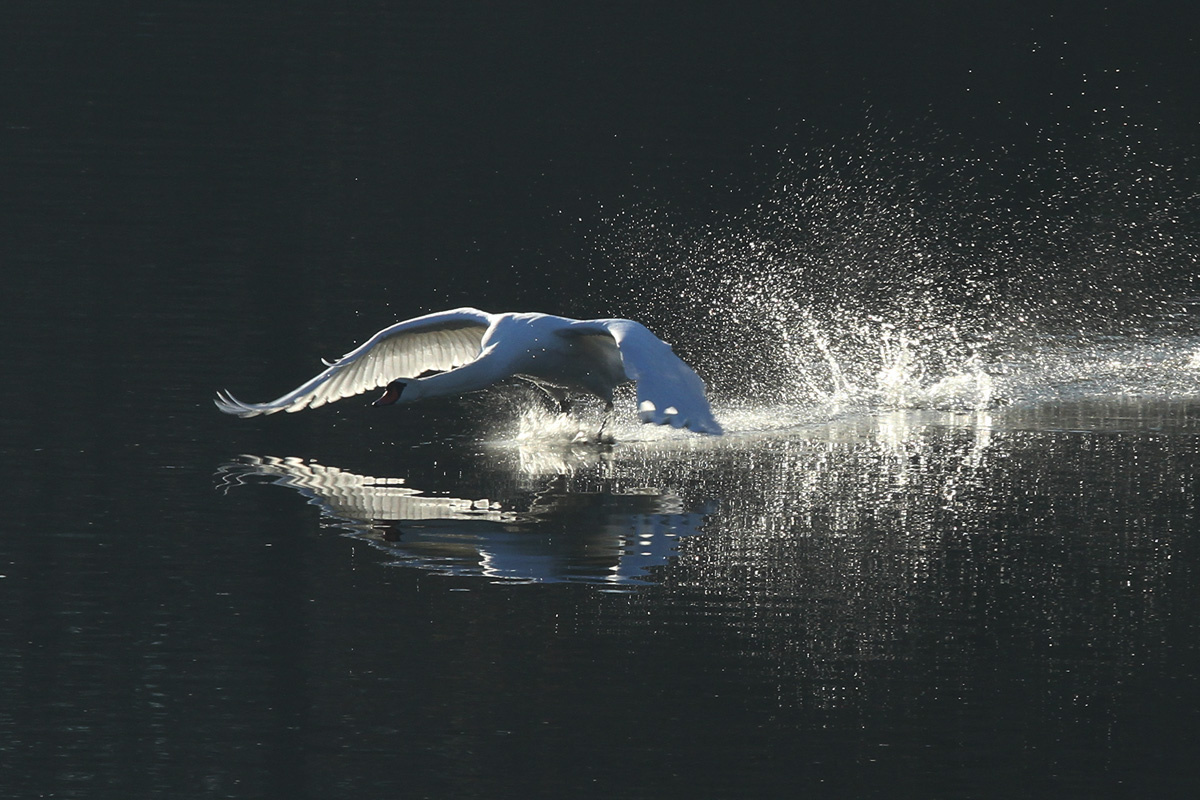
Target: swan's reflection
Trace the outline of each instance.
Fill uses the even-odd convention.
[[[294,489],[319,508],[329,524],[386,552],[397,564],[433,570],[443,574],[470,575],[529,582],[579,581],[624,584],[646,579],[648,569],[668,562],[680,537],[696,534],[705,517],[704,509],[688,512],[678,496],[652,488],[577,490],[565,474],[550,479],[521,507],[482,498],[433,497],[407,485],[403,478],[378,478],[296,458],[245,455],[219,468],[220,484],[225,488],[261,481]]]
[[[651,586],[605,608],[604,625],[642,627],[648,622],[734,652],[772,687],[781,706],[888,708],[903,714],[918,685],[921,697],[960,698],[1000,661],[1016,672],[1058,676],[1040,703],[1072,708],[1078,703],[1102,703],[1165,650],[1174,623],[1170,609],[1187,584],[1180,557],[1194,538],[1200,415],[1192,403],[1121,402],[1020,406],[968,413],[904,410],[855,415],[783,429],[753,430],[754,416],[724,413],[732,433],[719,440],[682,438],[627,441],[609,451],[504,442],[448,446],[405,467],[408,478],[431,492],[422,494],[404,481],[371,478],[306,461],[247,457],[222,469],[226,485],[263,481],[299,490],[336,525],[384,550],[397,563],[454,574],[531,581],[574,581]],[[454,486],[455,497],[438,496],[436,490]]]

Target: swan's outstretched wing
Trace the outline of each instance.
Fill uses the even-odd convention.
[[[470,307],[424,316],[395,324],[378,332],[362,345],[331,364],[328,368],[293,391],[271,402],[259,404],[241,402],[227,392],[219,392],[214,402],[221,411],[243,417],[249,417],[281,411],[293,412],[321,405],[384,386],[395,379],[414,378],[426,372],[447,371],[472,361],[479,355],[481,341],[494,316]]]
[[[623,319],[575,322],[568,330],[595,332],[606,331],[617,344],[627,378],[637,382],[638,414],[643,422],[687,428],[695,432],[719,435],[724,431],[713,416],[708,402],[704,383],[688,365],[676,356],[668,344],[659,339],[640,323]]]

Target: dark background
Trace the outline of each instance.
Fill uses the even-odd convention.
[[[497,310],[524,308],[584,316],[651,314],[637,296],[653,278],[624,251],[594,243],[605,222],[634,207],[673,208],[687,225],[700,229],[759,203],[783,156],[866,149],[910,135],[926,149],[984,154],[974,181],[1002,186],[1026,164],[1063,159],[1080,172],[1134,151],[1189,178],[1180,191],[1193,193],[1200,92],[1194,30],[1177,4],[877,2],[825,3],[114,3],[6,3],[2,15],[3,127],[0,133],[2,260],[12,329],[48,324],[62,335],[63,358],[81,347],[71,320],[90,315],[153,314],[153,321],[89,344],[108,353],[131,349],[142,332],[183,351],[217,306],[247,321],[246,331],[226,331],[232,371],[242,373],[252,354],[304,354],[293,375],[306,373],[316,351],[330,358],[393,319],[466,304]],[[1026,182],[1005,200],[1011,209],[1042,189]],[[251,400],[280,387],[245,388]]]
[[[1024,273],[1024,295],[1042,298],[1060,284],[1069,323],[1082,295],[1105,295],[1113,282],[1140,284],[1154,296],[1191,291],[1195,275],[1196,151],[1200,112],[1195,33],[1176,4],[982,2],[824,3],[115,3],[8,3],[0,13],[3,126],[0,130],[0,259],[10,351],[36,335],[38,380],[8,385],[12,419],[45,418],[39,429],[72,423],[62,404],[139,405],[129,378],[154,359],[189,377],[181,399],[197,410],[220,385],[251,401],[273,397],[390,321],[461,305],[591,316],[633,315],[682,343],[682,355],[698,362],[677,322],[729,302],[718,294],[728,259],[722,232],[768,195],[785,158],[812,172],[837,159],[845,182],[865,165],[892,181],[890,164],[873,154],[895,146],[929,159],[940,216],[963,219],[958,231],[935,225],[927,237],[948,243],[1009,219],[977,249],[999,254],[978,265],[952,257],[936,271],[914,263],[871,273],[878,254],[914,246],[870,231],[846,251],[837,235],[816,259],[815,272],[839,272],[834,293],[869,283],[890,294],[918,268],[946,294],[965,285],[965,272],[983,269],[982,295]],[[1107,270],[1079,264],[1075,252],[1109,246],[1076,234],[1100,217],[1095,199],[1071,194],[1078,183],[1101,187],[1102,212],[1136,197],[1134,258]],[[799,211],[766,234],[784,240],[813,215],[850,228],[863,208],[814,201],[792,189]],[[706,283],[690,272],[688,248],[643,255],[640,240],[671,226],[686,227],[709,261]],[[221,349],[222,370],[202,380],[187,360],[200,348]],[[945,152],[969,166],[949,192],[936,186]],[[740,325],[709,340],[735,352],[760,333]],[[786,293],[803,302],[822,280],[787,277]],[[673,214],[666,226],[622,220],[646,208]],[[1031,229],[1050,231],[1015,257],[1007,253]],[[898,196],[884,226],[904,217],[910,197]],[[1163,291],[1145,275],[1163,270],[1177,283]],[[1041,218],[1048,206],[1072,231]],[[678,274],[656,287],[663,265]],[[736,266],[752,281],[759,264]]]
[[[38,292],[48,271],[79,262],[106,281],[129,280],[153,298],[156,275],[189,270],[197,280],[272,295],[291,281],[323,282],[325,291],[357,294],[374,321],[391,300],[398,314],[471,301],[499,308],[577,292],[591,265],[580,238],[606,208],[642,202],[682,204],[692,215],[745,204],[737,189],[759,185],[781,148],[802,151],[858,134],[871,125],[899,131],[925,126],[989,151],[1041,155],[1047,136],[1078,150],[1107,130],[1131,127],[1172,155],[1195,144],[1198,120],[1194,30],[1178,5],[996,2],[708,3],[110,3],[10,3],[3,12],[5,261],[18,279],[14,294]]]
[[[881,466],[874,488],[893,498],[894,477],[865,434],[830,458],[841,493],[801,493],[816,445],[780,443],[781,479],[765,478],[755,450],[733,451],[701,494],[734,502],[717,535],[699,538],[695,583],[657,594],[605,595],[588,587],[497,586],[388,568],[315,523],[316,511],[283,490],[214,492],[213,471],[240,452],[313,457],[368,474],[410,476],[421,489],[477,497],[488,484],[489,457],[457,442],[463,408],[381,419],[352,404],[247,422],[218,415],[209,400],[221,386],[252,402],[273,397],[390,321],[453,306],[643,317],[656,328],[678,324],[664,298],[689,292],[688,313],[702,304],[684,263],[664,287],[641,251],[643,209],[667,209],[680,228],[715,231],[707,255],[717,266],[728,221],[760,202],[788,157],[817,174],[808,153],[869,164],[876,145],[954,156],[1002,207],[982,203],[968,218],[1015,217],[1046,187],[1015,176],[1029,165],[1065,163],[1055,181],[1081,175],[1124,191],[1144,175],[1170,175],[1171,225],[1147,230],[1173,238],[1171,274],[1185,287],[1194,277],[1195,159],[1200,116],[1196,30],[1180,3],[526,3],[44,2],[0,4],[0,305],[6,364],[0,394],[3,486],[0,781],[26,794],[220,796],[493,796],[497,775],[510,796],[703,794],[807,790],[846,794],[1046,795],[1122,782],[1168,791],[1192,783],[1187,726],[1194,721],[1194,435],[1184,422],[1162,439],[1076,438],[1014,432],[999,452],[1030,452],[973,485],[979,539],[947,552],[905,540],[888,507],[855,499],[863,464]],[[813,541],[753,527],[777,506],[777,495],[812,500]],[[937,471],[901,501],[940,521],[917,534],[959,530],[943,512]],[[887,565],[933,571],[912,605]],[[971,451],[974,430],[933,435],[934,449]],[[821,519],[868,517],[849,542]],[[1090,226],[1097,207],[1064,204],[1063,217]],[[874,276],[855,252],[845,263],[851,281]],[[761,490],[764,500],[738,517],[738,497]],[[677,482],[689,486],[695,461],[680,456]],[[1098,659],[1090,631],[1114,626]],[[853,579],[821,547],[848,552]],[[532,789],[517,764],[548,770]],[[1046,620],[1069,633],[1065,659]],[[1129,520],[1095,500],[1120,497]],[[1112,596],[1135,609],[1122,617],[1107,610]],[[957,477],[960,458],[929,457]],[[878,652],[853,650],[877,635]]]

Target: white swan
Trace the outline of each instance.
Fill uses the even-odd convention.
[[[215,402],[221,411],[243,417],[315,407],[373,389],[386,388],[373,405],[387,405],[479,391],[507,378],[522,378],[539,386],[567,410],[569,392],[583,392],[600,397],[611,411],[614,387],[628,382],[637,381],[638,414],[642,422],[685,427],[696,432],[719,435],[724,432],[712,415],[700,377],[642,324],[626,319],[576,320],[536,313],[486,313],[469,307],[415,318],[385,328],[297,389],[269,403],[243,403],[227,392],[219,392]]]

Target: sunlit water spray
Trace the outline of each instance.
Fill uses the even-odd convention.
[[[1192,179],[1162,154],[1147,155],[1127,139],[1098,132],[1084,157],[1067,144],[1046,142],[1038,158],[947,154],[945,145],[925,149],[875,131],[798,158],[787,158],[756,201],[740,211],[712,215],[706,224],[690,224],[687,215],[642,207],[628,208],[610,218],[599,248],[608,262],[605,295],[631,298],[621,313],[646,319],[705,375],[713,390],[719,417],[755,429],[872,410],[919,408],[977,411],[1014,403],[1119,396],[1200,397],[1195,290],[1197,240]]]

